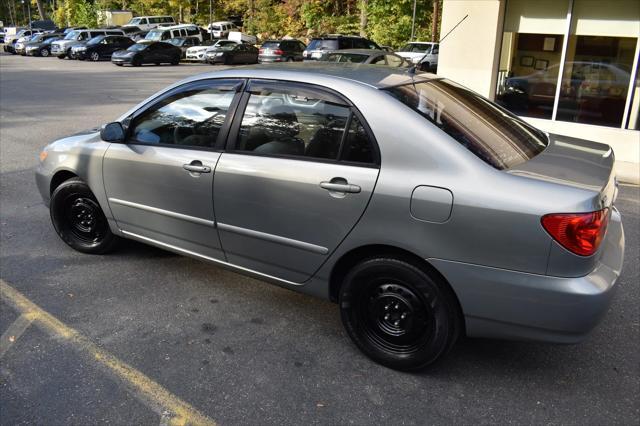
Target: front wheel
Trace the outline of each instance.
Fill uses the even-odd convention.
[[[90,59],[95,62],[99,61],[100,57],[100,56],[98,52],[92,52],[90,56]]]
[[[110,251],[117,242],[117,237],[111,232],[105,215],[88,185],[79,178],[73,178],[64,182],[56,188],[51,197],[50,214],[53,225],[60,238],[71,247],[80,252],[91,254],[101,254]]]
[[[344,279],[339,299],[342,321],[352,340],[366,355],[381,364],[394,369],[408,371],[421,369],[433,363],[448,352],[457,339],[461,326],[459,308],[452,292],[441,278],[423,268],[401,259],[382,257],[365,260],[353,267]]]
[[[40,55],[43,57],[48,57],[49,55],[49,50],[44,48],[40,50]]]

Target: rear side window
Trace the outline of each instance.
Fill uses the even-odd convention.
[[[393,87],[385,90],[394,97],[421,115],[446,133],[482,160],[499,170],[508,169],[529,160],[544,150],[548,142],[545,135],[522,120],[490,101],[464,87],[450,81],[442,79]]]
[[[371,143],[367,133],[359,119],[354,115],[352,115],[348,131],[342,151],[341,155],[341,159],[348,162],[367,163],[372,163],[375,161]]]
[[[349,39],[339,39],[338,42],[338,49],[349,49],[355,46],[353,40]]]
[[[242,121],[235,149],[242,151],[248,151],[264,155],[308,157],[337,160],[341,143],[350,114],[350,110],[348,106],[322,99],[318,96],[314,97],[312,92],[298,93],[294,91],[277,91],[268,88],[251,93]]]

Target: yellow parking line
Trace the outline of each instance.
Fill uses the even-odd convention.
[[[34,319],[34,315],[28,314],[22,314],[14,321],[0,337],[0,357],[1,359],[4,355],[15,342],[26,330],[30,326]]]
[[[99,347],[79,332],[69,327],[36,305],[0,278],[0,298],[20,312],[25,319],[30,319],[33,323],[52,336],[66,340],[76,349],[96,361],[98,366],[126,386],[127,390],[161,417],[163,424],[176,425],[193,425],[212,426],[216,423],[139,371]]]

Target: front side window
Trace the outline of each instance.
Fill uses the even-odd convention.
[[[251,93],[242,120],[236,144],[236,150],[266,155],[278,155],[330,159],[337,159],[344,132],[351,112],[348,106],[326,99],[311,91],[280,90],[265,88]]]
[[[523,121],[490,101],[459,85],[447,80],[431,80],[424,82],[393,87],[386,90],[394,97],[418,113],[450,136],[482,160],[499,170],[511,168],[528,160],[544,150],[548,142],[546,136]]]
[[[225,121],[229,109],[236,92],[234,88],[230,85],[215,87],[199,87],[182,91],[161,101],[134,119],[129,131],[129,142],[156,145],[167,145],[181,147],[191,147],[210,148],[214,147],[220,131]]]

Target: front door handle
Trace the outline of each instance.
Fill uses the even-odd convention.
[[[204,166],[199,160],[195,160],[191,162],[191,163],[183,165],[183,168],[191,173],[210,173],[212,169],[208,166]]]
[[[320,182],[320,187],[327,190],[336,192],[349,193],[361,193],[361,186],[346,183],[342,183],[328,182]]]

